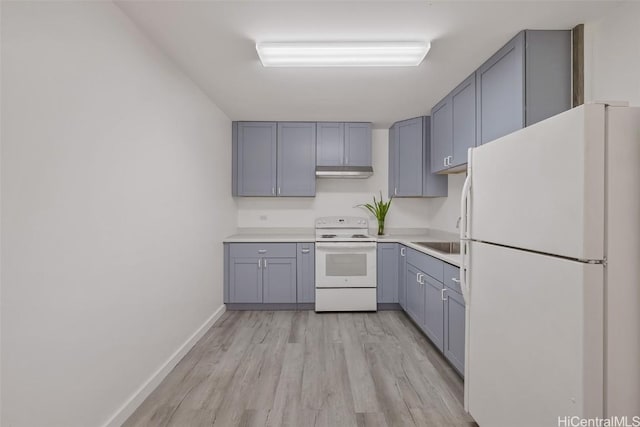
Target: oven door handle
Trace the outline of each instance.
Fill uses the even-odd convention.
[[[363,250],[376,250],[376,243],[361,243],[363,244],[353,243],[344,244],[337,242],[335,243],[325,243],[327,244],[320,243],[316,243],[316,249],[328,249],[332,251],[351,250],[355,249],[360,250],[365,249]]]

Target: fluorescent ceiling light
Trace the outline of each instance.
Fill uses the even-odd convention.
[[[423,60],[430,48],[430,43],[424,42],[292,42],[288,43],[274,42],[256,43],[256,49],[263,66],[268,67],[355,67],[418,66]]]

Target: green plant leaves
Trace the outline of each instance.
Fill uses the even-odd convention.
[[[387,214],[391,206],[392,198],[391,198],[386,202],[384,202],[383,197],[380,190],[380,200],[378,201],[374,195],[373,200],[373,204],[368,203],[364,204],[357,205],[358,207],[362,207],[368,210],[371,214],[375,216],[378,221],[384,221]]]

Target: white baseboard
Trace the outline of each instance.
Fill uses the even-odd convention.
[[[142,385],[116,412],[102,427],[120,427],[162,381],[186,354],[222,315],[226,310],[226,305],[223,304],[180,346],[158,370],[146,381]]]

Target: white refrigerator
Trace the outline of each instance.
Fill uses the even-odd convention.
[[[469,167],[462,197],[462,259],[461,280],[467,304],[466,331],[465,408],[481,427],[525,427],[558,426],[565,417],[601,418],[640,415],[640,109],[617,104],[583,105],[469,151]]]

